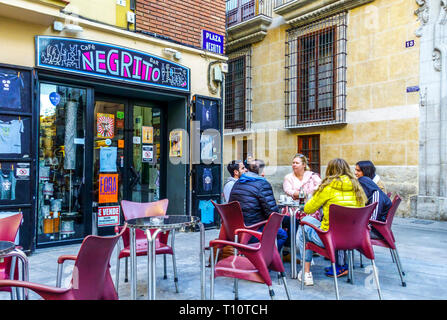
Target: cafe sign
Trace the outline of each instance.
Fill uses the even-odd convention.
[[[119,80],[137,84],[186,92],[190,92],[190,69],[183,66],[161,58],[140,51],[105,43],[78,39],[47,36],[36,36],[36,66],[44,68],[113,80]]]

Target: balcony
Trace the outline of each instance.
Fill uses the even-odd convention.
[[[240,47],[261,41],[267,33],[267,27],[272,23],[272,16],[273,0],[226,0],[226,18],[227,40],[226,52],[230,52]]]
[[[294,27],[310,23],[315,21],[341,12],[346,11],[370,2],[375,0],[322,0],[318,1],[312,0],[274,0],[274,13],[282,16],[288,24]]]

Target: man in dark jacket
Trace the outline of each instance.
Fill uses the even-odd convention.
[[[358,180],[362,187],[368,199],[367,205],[375,202],[379,202],[378,203],[371,217],[372,220],[376,220],[380,221],[385,222],[387,217],[388,212],[392,205],[392,203],[388,196],[383,192],[373,180],[365,176],[361,176]],[[380,234],[372,227],[371,233],[371,237],[376,238],[382,238]]]
[[[262,175],[265,165],[263,161],[258,159],[254,159],[248,165],[248,172],[244,173],[235,183],[230,193],[229,202],[238,201],[240,204],[244,218],[245,225],[249,226],[262,221],[267,220],[272,212],[280,212],[275,199],[271,185]],[[278,250],[280,251],[287,238],[287,234],[285,230],[279,228],[277,239]],[[252,237],[251,242],[255,242],[256,238]],[[262,227],[259,231],[263,229]]]

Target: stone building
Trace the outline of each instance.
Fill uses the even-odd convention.
[[[283,177],[290,171],[293,154],[300,152],[308,156],[312,169],[323,176],[328,161],[337,157],[345,158],[352,167],[360,160],[372,160],[390,193],[400,193],[403,199],[398,212],[401,216],[420,216],[420,210],[411,211],[410,198],[419,194],[417,203],[422,206],[421,195],[439,196],[440,180],[436,191],[421,193],[421,177],[430,168],[431,158],[421,158],[426,153],[435,156],[438,151],[425,150],[421,139],[425,139],[423,130],[427,120],[421,111],[420,94],[425,94],[424,81],[428,84],[434,71],[424,66],[423,40],[434,19],[425,22],[427,1],[401,0],[368,0],[356,1],[344,0],[292,1],[284,0],[244,1],[228,0],[227,5],[227,50],[229,71],[226,75],[224,153],[224,162],[253,156],[267,161],[266,177],[272,183],[277,199],[282,192]],[[431,178],[440,177],[441,164],[437,159],[432,168],[438,172]],[[429,56],[427,48],[426,65],[431,62],[432,49]],[[433,147],[440,152],[439,139]],[[428,124],[438,135],[440,130]],[[440,117],[433,115],[433,121],[439,121]],[[429,214],[424,217],[440,218]],[[428,180],[424,185],[432,185]]]

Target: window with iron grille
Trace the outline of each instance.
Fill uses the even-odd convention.
[[[305,26],[296,28],[288,31],[286,46],[286,97],[285,124],[287,128],[345,123],[346,117],[346,13],[342,13]]]
[[[225,129],[250,129],[252,120],[251,103],[252,99],[251,95],[251,48],[247,48],[245,49],[229,55],[228,66],[228,72],[225,79]]]
[[[320,174],[320,135],[305,135],[303,136],[298,136],[298,152],[306,156],[308,160],[308,164],[312,171]]]

